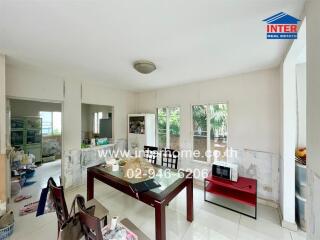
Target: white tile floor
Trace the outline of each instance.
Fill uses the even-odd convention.
[[[32,199],[35,201],[39,199],[40,193],[42,188],[46,186],[47,182],[49,176],[52,176],[57,183],[60,183],[59,177],[61,174],[61,160],[57,160],[55,161],[46,163],[36,168],[35,176],[31,178],[26,181],[35,181],[35,183],[26,187],[23,187],[20,193],[21,194],[30,194],[34,197]],[[20,203],[15,206],[16,204],[13,205],[14,208],[19,207],[20,207]]]
[[[170,204],[166,209],[167,237],[168,240],[211,240],[261,240],[301,240],[306,239],[305,234],[301,232],[292,232],[281,227],[277,209],[261,205],[258,206],[258,219],[256,220],[249,218],[203,201],[203,193],[201,189],[194,188],[194,213],[195,215],[193,223],[186,222],[185,212],[186,206],[185,199],[185,192],[180,193]],[[154,239],[154,209],[101,183],[95,182],[95,198],[108,208],[112,216],[128,217],[152,239]],[[52,240],[57,238],[56,217],[54,213],[50,213],[38,218],[31,214],[21,217],[16,217],[16,226],[14,234],[10,239],[19,240],[17,239],[32,240],[41,239]],[[66,195],[68,204],[76,194],[79,193],[86,196],[86,187],[82,186],[68,192]],[[15,214],[19,210],[14,206]]]

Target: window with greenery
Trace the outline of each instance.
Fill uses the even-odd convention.
[[[228,134],[227,130],[228,110],[228,104],[213,104],[211,105],[196,105],[192,106],[193,134],[193,150],[199,151],[199,156],[195,157],[196,160],[204,161],[217,160],[223,160],[225,157],[225,153],[227,145],[227,138]]]
[[[41,111],[40,114],[39,114],[42,119],[42,135],[47,136],[57,135],[61,135],[61,112],[55,112]]]
[[[195,156],[195,159],[198,160],[202,161],[206,161],[206,157],[207,143],[207,106],[205,105],[195,105],[197,106],[192,106],[193,130],[193,148],[194,152],[195,150],[199,151],[199,156]]]
[[[158,108],[157,113],[157,127],[158,135],[157,133],[158,147],[161,148],[169,148],[177,150],[179,150],[180,146],[180,108],[178,107],[168,107],[164,108]]]

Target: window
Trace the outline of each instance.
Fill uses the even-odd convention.
[[[212,105],[196,105],[192,106],[192,117],[193,125],[192,129],[193,135],[193,150],[199,152],[198,156],[195,157],[196,160],[202,161],[221,160],[225,160],[225,153],[227,146],[227,130],[228,108],[228,104],[216,104]]]
[[[40,112],[40,116],[42,119],[42,134],[45,136],[57,135],[61,135],[61,112],[52,112],[42,111]]]
[[[167,107],[163,108],[158,108],[157,113],[157,131],[158,147],[161,148],[171,148],[169,149],[179,150],[180,146],[180,108],[178,107]]]
[[[99,134],[100,132],[100,119],[102,119],[103,113],[101,112],[95,112],[94,114],[93,129],[94,134]]]

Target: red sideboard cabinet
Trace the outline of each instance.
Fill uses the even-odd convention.
[[[257,217],[257,180],[243,177],[239,177],[237,182],[235,182],[214,176],[210,173],[208,177],[204,181],[204,200],[211,203],[250,217],[256,219]],[[223,205],[207,200],[207,193],[226,198],[233,201],[253,207],[255,211],[254,216],[244,213]]]

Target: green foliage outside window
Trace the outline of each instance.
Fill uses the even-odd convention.
[[[178,108],[168,108],[169,119],[170,135],[180,136],[180,109]],[[158,131],[165,134],[167,123],[167,109],[165,108],[159,108],[158,111]]]
[[[179,136],[180,134],[180,108],[174,108],[170,109],[169,121],[170,123],[170,135]]]
[[[207,107],[204,105],[196,105],[192,107],[193,121],[193,128],[195,132],[196,133],[200,134],[200,133],[196,131],[207,131],[207,118],[208,114],[207,111],[211,111],[210,112],[211,117],[210,122],[210,133],[211,137],[226,136],[227,132],[227,121],[228,113],[227,104],[217,104],[215,105],[209,105],[207,110]]]
[[[215,105],[210,105],[210,109],[212,118],[210,120],[211,129],[210,133],[212,137],[217,137],[221,136],[225,137],[227,134],[227,119],[228,115],[227,104],[217,104]]]

